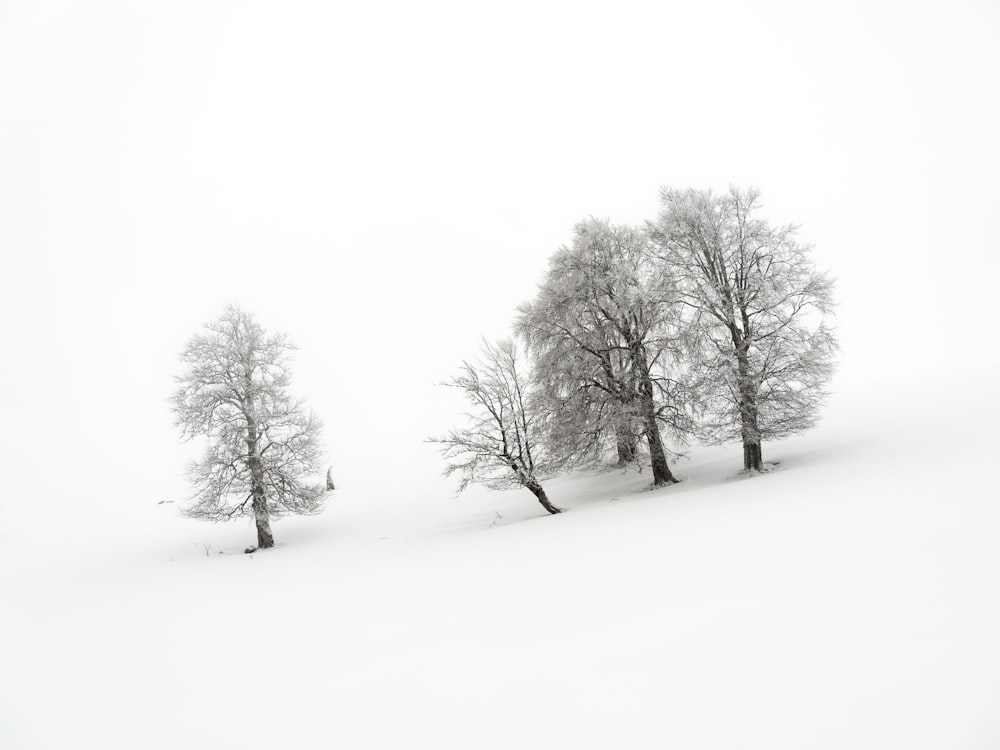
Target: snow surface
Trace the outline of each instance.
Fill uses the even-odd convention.
[[[475,3],[173,2],[6,0],[0,3],[0,311],[4,345],[0,379],[0,750],[294,748],[1000,748],[1000,647],[996,388],[1000,375],[995,326],[1000,237],[1000,4],[986,0],[808,4],[781,0],[698,3]],[[480,340],[508,335],[514,307],[533,296],[550,256],[586,215],[637,224],[655,216],[660,185],[725,188],[759,186],[769,221],[799,223],[819,266],[835,276],[842,354],[837,391],[818,430],[764,449],[779,471],[740,479],[740,448],[692,450],[679,486],[647,492],[648,472],[567,477],[546,487],[565,514],[549,518],[527,492],[455,497],[426,438],[449,429],[462,399],[438,387]],[[324,515],[276,523],[277,550],[244,556],[255,535],[248,524],[210,525],[177,517],[185,458],[168,406],[183,342],[232,302],[298,343],[292,386],[327,423],[325,438],[338,489]]]
[[[1000,611],[998,597],[1000,507],[994,477],[999,412],[988,373],[950,400],[941,398],[946,382],[868,383],[835,393],[823,425],[810,434],[764,448],[776,469],[767,475],[739,476],[739,447],[696,449],[676,467],[683,484],[649,492],[649,471],[582,474],[549,483],[549,495],[570,512],[548,517],[527,492],[470,491],[456,500],[443,482],[400,491],[385,476],[337,489],[324,515],[276,523],[277,549],[248,556],[241,550],[255,538],[249,524],[212,525],[179,518],[174,504],[144,498],[131,517],[81,510],[29,535],[30,515],[5,502],[0,554],[4,613],[0,621],[0,746],[13,749],[52,748],[420,747],[435,748],[994,748],[1000,746]]]

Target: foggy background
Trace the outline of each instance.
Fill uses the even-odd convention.
[[[625,224],[655,218],[660,185],[724,189],[730,184],[760,187],[768,219],[802,224],[801,238],[816,245],[816,262],[836,276],[842,365],[833,387],[868,379],[903,383],[931,371],[943,387],[924,395],[940,405],[968,371],[989,378],[998,365],[993,317],[998,273],[1000,8],[992,2],[774,3],[425,3],[185,2],[2,2],[0,6],[0,318],[3,334],[0,512],[18,522],[1,535],[72,536],[74,518],[98,512],[126,524],[128,507],[187,495],[183,467],[191,447],[181,445],[167,404],[183,343],[229,302],[253,312],[268,330],[286,330],[298,346],[292,384],[326,423],[325,439],[337,484],[397,494],[417,485],[452,492],[434,448],[421,441],[453,424],[458,401],[436,385],[477,352],[479,337],[506,336],[515,305],[532,296],[550,255],[588,214]]]

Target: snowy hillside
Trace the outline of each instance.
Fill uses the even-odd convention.
[[[254,536],[249,524],[211,525],[178,518],[174,506],[150,498],[131,519],[86,513],[66,519],[59,542],[5,535],[0,568],[4,592],[0,733],[9,748],[425,747],[430,748],[990,748],[1000,746],[1000,604],[998,600],[1000,505],[993,477],[999,412],[986,377],[952,403],[916,410],[914,398],[937,382],[903,389],[871,383],[836,394],[824,424],[812,434],[764,448],[777,470],[747,479],[738,475],[740,448],[698,449],[676,467],[684,483],[648,492],[648,473],[579,475],[550,483],[550,496],[571,512],[549,517],[527,492],[470,492],[455,500],[444,483],[386,495],[377,481],[337,490],[324,515],[278,522],[276,550],[242,555]],[[5,504],[8,523],[22,514]]]
[[[853,2],[426,2],[1,0],[0,14],[0,395],[0,750],[475,750],[997,750],[1000,746],[1000,426],[997,280],[1000,276],[1000,3],[983,0]],[[438,387],[476,357],[478,342],[508,338],[529,305],[536,340],[570,294],[550,262],[619,237],[641,260],[641,235],[618,230],[653,226],[657,253],[690,296],[697,225],[678,191],[734,188],[760,189],[768,227],[796,226],[835,302],[836,372],[817,429],[762,448],[774,471],[746,478],[741,446],[695,447],[671,468],[683,482],[652,491],[650,470],[571,474],[544,484],[560,515],[548,515],[528,491],[455,493],[432,437],[447,436],[470,408],[459,389]],[[337,489],[320,515],[276,520],[273,549],[243,554],[258,538],[252,523],[211,524],[179,516],[187,462],[205,446],[181,440],[177,396],[186,342],[231,304],[295,344],[289,391],[296,406],[263,430],[297,427],[300,404],[322,422],[316,480],[331,466]],[[609,264],[604,278],[627,283],[623,301],[667,298],[633,262]],[[619,385],[668,360],[646,360],[635,336],[619,336]],[[810,334],[811,363],[794,381],[825,382],[832,338]],[[555,385],[594,371],[548,348],[546,378]],[[703,385],[726,363],[704,340],[697,362]],[[796,341],[797,329],[768,312],[775,341]],[[188,425],[206,426],[196,407],[212,399],[188,399]],[[271,463],[294,437],[269,435]],[[283,377],[270,375],[270,406],[278,404]],[[249,413],[259,382],[234,400]],[[785,370],[783,346],[768,344],[768,358]],[[551,276],[547,306],[531,303]],[[766,290],[779,305],[801,297]],[[770,262],[742,268],[768,275]]]

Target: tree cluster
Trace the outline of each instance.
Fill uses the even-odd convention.
[[[554,253],[535,298],[518,306],[512,339],[484,345],[481,357],[446,384],[461,389],[473,407],[466,424],[438,440],[447,463],[446,474],[461,473],[460,491],[473,481],[493,487],[523,486],[532,491],[549,512],[558,512],[541,491],[541,481],[564,469],[612,459],[621,465],[649,460],[654,487],[675,483],[668,444],[682,446],[692,439],[713,443],[741,440],[746,472],[764,471],[761,443],[806,430],[816,422],[833,369],[836,340],[827,320],[832,311],[832,280],[813,266],[809,246],[799,241],[796,226],[773,226],[759,215],[759,193],[733,187],[727,193],[663,188],[658,218],[641,226],[622,226],[591,218],[577,224],[571,243]],[[529,355],[519,365],[518,345]]]

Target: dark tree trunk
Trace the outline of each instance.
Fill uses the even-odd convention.
[[[743,447],[744,453],[744,466],[745,470],[754,470],[760,472],[763,470],[762,456],[761,451],[761,446],[759,442],[756,443],[744,441]]]
[[[668,464],[656,417],[653,385],[645,358],[645,353],[640,345],[633,344],[632,348],[633,362],[638,382],[644,429],[650,455],[653,478],[653,485],[657,487],[672,484],[678,481],[673,475]]]
[[[744,470],[762,472],[763,468],[761,446],[761,439],[758,420],[757,395],[756,390],[750,376],[749,359],[745,345],[737,350],[737,357],[740,395],[739,400],[739,406],[741,422],[741,437],[743,445],[744,459]]]
[[[755,395],[748,393],[742,396],[740,405],[741,417],[741,434],[744,456],[744,470],[763,472],[762,454]]]
[[[270,526],[269,512],[264,487],[264,477],[258,438],[257,424],[254,419],[249,418],[247,439],[249,458],[248,460],[251,476],[252,505],[256,523],[258,541],[257,548],[270,548],[274,546],[274,541]]]
[[[563,509],[557,507],[551,504],[544,490],[540,484],[533,482],[524,485],[535,495],[539,502],[545,510],[552,514],[557,514],[563,512]]]
[[[679,481],[672,474],[668,464],[657,424],[654,416],[651,420],[647,417],[646,436],[650,454],[654,486],[665,486]]]
[[[637,441],[636,436],[622,427],[616,428],[616,438],[618,461],[618,466],[625,466],[636,461]]]

